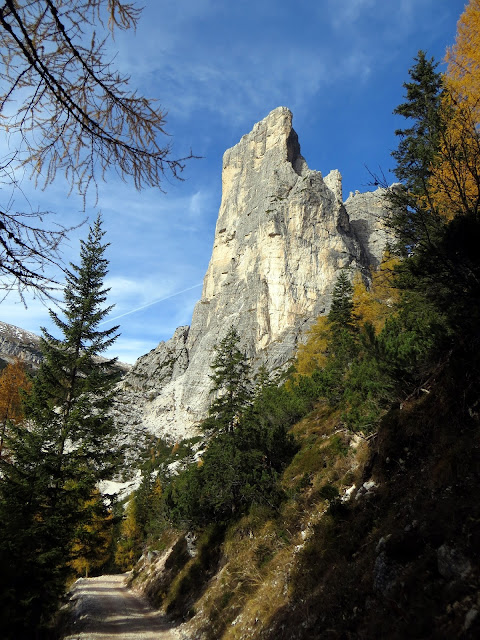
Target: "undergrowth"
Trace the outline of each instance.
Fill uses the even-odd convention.
[[[422,392],[401,409],[394,408],[385,415],[376,437],[368,439],[344,431],[339,412],[321,403],[293,428],[300,448],[283,474],[282,485],[286,498],[279,509],[256,506],[226,529],[208,528],[197,542],[197,555],[193,558],[177,552],[176,571],[162,591],[161,608],[179,621],[189,620],[185,628],[186,636],[204,640],[283,640],[326,638],[474,638],[479,624],[473,620],[465,630],[467,616],[475,618],[479,580],[478,564],[473,563],[480,540],[480,508],[474,492],[479,480],[478,457],[479,418],[469,408],[470,398],[456,398],[446,378],[428,393]],[[438,562],[445,549],[469,561],[468,581],[454,571],[449,577]]]

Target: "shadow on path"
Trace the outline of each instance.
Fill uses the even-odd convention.
[[[74,618],[73,627],[75,631],[66,636],[65,640],[179,640],[180,636],[172,624],[165,619],[160,613],[151,608],[144,598],[128,589],[125,584],[126,575],[110,575],[93,578],[83,578],[77,581],[72,590],[73,614]]]

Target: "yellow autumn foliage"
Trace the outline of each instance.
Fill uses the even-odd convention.
[[[121,526],[121,536],[118,542],[115,554],[115,561],[121,570],[126,571],[132,569],[139,556],[139,550],[141,547],[142,536],[140,527],[137,521],[137,506],[134,498],[130,499],[125,508],[125,516]]]
[[[104,509],[100,493],[97,489],[93,494],[90,500],[85,502],[85,509],[92,510],[92,514],[90,522],[84,526],[82,539],[78,538],[73,543],[72,550],[74,557],[70,565],[77,575],[81,575],[87,577],[96,569],[100,569],[109,561],[113,535],[113,516],[111,512]]]
[[[377,334],[381,331],[388,316],[391,315],[399,298],[398,290],[393,286],[393,274],[395,266],[400,260],[386,251],[378,270],[374,271],[371,278],[371,285],[367,288],[359,272],[354,279],[353,300],[354,306],[353,313],[359,326],[367,322],[373,325]],[[323,315],[318,317],[306,334],[306,341],[300,344],[297,353],[295,367],[297,375],[310,375],[317,369],[324,367],[327,363],[330,332],[328,316]]]
[[[161,497],[163,492],[163,489],[160,478],[157,476],[155,480],[154,485],[152,489],[152,495],[154,499],[157,499]]]
[[[354,280],[353,300],[354,304],[354,311],[360,325],[368,322],[372,324],[377,334],[381,331],[387,318],[392,312],[399,298],[398,290],[393,285],[393,274],[395,266],[399,260],[388,252],[386,252],[378,269],[372,273],[371,284],[368,290],[361,275],[357,273]]]
[[[306,335],[306,342],[300,344],[297,354],[295,368],[298,375],[311,375],[316,369],[321,368],[326,364],[329,333],[328,321],[327,316],[319,316],[315,322],[308,331]]]
[[[479,134],[480,116],[480,0],[470,0],[458,22],[455,45],[448,49],[445,61],[449,64],[444,78],[445,92],[443,104],[447,124],[442,136],[441,148],[432,170],[429,191],[432,205],[448,220],[460,213],[465,213],[478,207],[480,196],[480,138]]]
[[[447,49],[446,61],[448,65],[447,76],[450,88],[458,99],[467,104],[475,111],[477,122],[479,121],[480,109],[480,0],[470,0],[466,7],[457,24],[457,32],[455,44]]]

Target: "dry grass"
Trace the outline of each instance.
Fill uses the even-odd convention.
[[[187,627],[192,636],[209,640],[243,640],[262,637],[280,611],[287,607],[293,590],[298,590],[298,569],[312,551],[317,559],[319,553],[327,556],[335,545],[332,516],[328,515],[330,503],[339,501],[334,495],[342,495],[345,488],[361,478],[364,463],[368,460],[368,445],[352,438],[340,425],[338,414],[325,405],[319,405],[314,412],[294,426],[293,431],[301,447],[283,475],[283,488],[288,497],[278,513],[264,508],[256,508],[228,529],[222,551],[221,569],[211,580],[208,588],[195,605],[197,614]],[[318,540],[322,541],[320,550],[315,546]]]

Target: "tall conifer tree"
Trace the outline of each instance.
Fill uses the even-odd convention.
[[[235,422],[239,420],[241,414],[250,403],[252,398],[251,368],[246,356],[239,347],[240,337],[236,329],[232,326],[225,337],[214,347],[215,356],[211,365],[213,372],[210,376],[213,382],[211,393],[217,395],[209,409],[209,418],[206,422],[207,429],[214,425],[214,429],[218,432],[233,433]]]
[[[394,173],[404,186],[404,190],[395,190],[391,191],[392,205],[391,224],[399,241],[402,254],[410,253],[414,246],[430,246],[434,240],[440,222],[430,200],[428,184],[440,145],[447,116],[442,104],[442,97],[444,92],[442,76],[437,70],[438,63],[432,58],[428,59],[425,52],[420,50],[414,60],[415,64],[409,69],[410,82],[404,83],[406,101],[395,108],[393,113],[407,119],[410,125],[403,129],[398,129],[394,132],[400,139],[398,148],[391,153],[396,162]]]
[[[437,71],[438,64],[432,58],[428,59],[425,52],[420,50],[414,60],[416,64],[409,70],[411,81],[403,84],[406,91],[406,101],[394,109],[394,114],[402,116],[410,121],[411,126],[404,129],[397,129],[394,133],[401,138],[397,149],[391,153],[397,163],[394,173],[409,191],[417,195],[424,193],[436,154],[440,146],[443,123],[441,108],[443,89],[442,75]]]
[[[99,216],[89,231],[88,240],[82,241],[80,266],[71,265],[71,270],[67,272],[64,296],[63,318],[51,311],[51,317],[62,334],[62,339],[55,338],[43,329],[42,348],[44,359],[25,406],[26,422],[21,428],[13,425],[8,444],[11,460],[2,460],[0,492],[0,563],[2,570],[0,581],[0,617],[4,626],[4,638],[33,638],[33,632],[47,620],[64,588],[74,541],[80,529],[88,523],[90,512],[86,507],[98,481],[111,476],[120,457],[113,421],[109,413],[114,397],[115,373],[112,367],[117,359],[103,360],[97,358],[116,340],[118,327],[101,331],[98,326],[112,308],[105,305],[108,291],[103,285],[108,265],[101,221]]]
[[[330,353],[330,365],[339,370],[345,369],[357,353],[357,337],[358,329],[356,316],[354,312],[353,291],[353,286],[349,279],[346,271],[342,270],[338,276],[333,290],[331,307],[328,316],[328,324],[330,331],[330,336],[328,344],[328,348]]]

